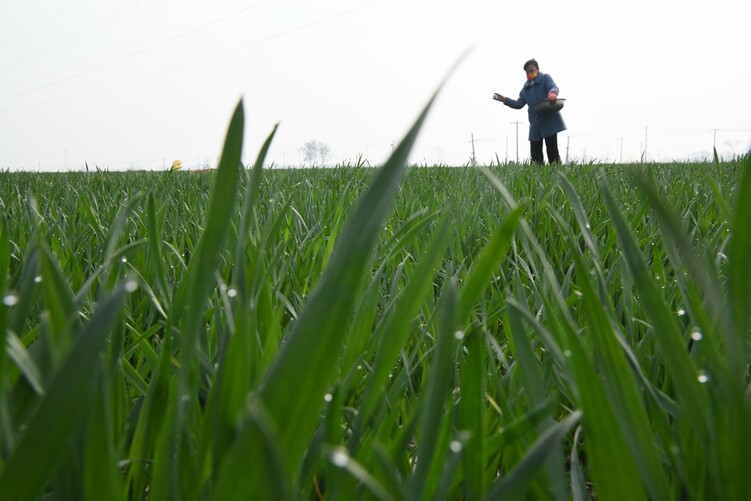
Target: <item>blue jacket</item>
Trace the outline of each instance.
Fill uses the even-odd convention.
[[[515,109],[520,109],[527,105],[530,125],[529,134],[529,141],[537,141],[549,137],[562,131],[567,129],[560,112],[538,114],[534,109],[534,105],[546,99],[549,92],[552,90],[558,93],[558,88],[550,75],[539,72],[537,77],[534,80],[525,82],[517,100],[507,98],[502,102],[508,106]]]

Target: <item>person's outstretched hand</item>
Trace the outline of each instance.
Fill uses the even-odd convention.
[[[557,94],[554,92],[552,91],[548,93],[548,100],[549,100],[551,104],[553,104],[555,103],[557,99]]]
[[[494,93],[493,98],[494,100],[501,101],[501,102],[505,101],[505,96],[502,95],[497,93]]]

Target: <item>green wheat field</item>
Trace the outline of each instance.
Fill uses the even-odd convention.
[[[443,167],[407,167],[407,159],[429,105],[383,167],[356,165],[325,169],[262,169],[273,131],[252,166],[240,165],[245,115],[240,102],[231,119],[219,167],[209,172],[0,172],[0,333],[0,500],[329,499],[430,500],[479,499],[586,500],[749,499],[751,457],[751,160],[688,164]]]

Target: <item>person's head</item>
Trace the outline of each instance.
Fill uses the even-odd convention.
[[[539,66],[536,60],[533,58],[524,63],[524,70],[529,80],[532,80],[537,77],[539,70]]]

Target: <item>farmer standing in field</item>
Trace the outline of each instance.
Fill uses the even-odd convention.
[[[527,79],[520,93],[519,98],[515,100],[496,93],[492,98],[514,109],[520,109],[527,105],[530,125],[529,134],[529,139],[531,146],[531,161],[538,164],[544,164],[543,149],[543,139],[545,143],[549,163],[560,163],[560,158],[557,141],[557,133],[567,129],[558,107],[555,106],[558,96],[559,90],[551,76],[540,72],[538,63],[535,59],[531,59],[523,64]],[[549,106],[551,111],[546,111],[545,107],[540,111],[534,106],[546,100],[545,106]]]

